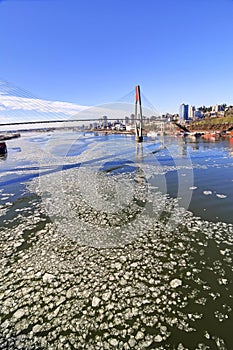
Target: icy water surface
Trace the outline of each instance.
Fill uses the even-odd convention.
[[[229,140],[216,143],[169,138],[149,140],[137,147],[132,137],[119,135],[107,136],[84,135],[66,132],[62,133],[25,134],[22,138],[8,142],[8,157],[0,160],[1,203],[0,268],[0,349],[227,349],[232,349],[233,340],[232,329],[233,287],[232,258],[233,228],[232,222],[233,182],[233,162]]]

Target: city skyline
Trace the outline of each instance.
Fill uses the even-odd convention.
[[[0,29],[3,34],[0,40],[1,46],[0,65],[1,63],[0,80],[7,80],[45,101],[59,103],[75,109],[79,106],[95,106],[116,101],[129,93],[139,83],[144,94],[160,114],[169,113],[178,113],[181,102],[198,106],[220,104],[224,103],[233,104],[232,87],[233,74],[231,58],[232,49],[230,44],[233,31],[233,24],[231,20],[233,13],[233,0],[214,0],[210,2],[206,0],[175,1],[147,0],[143,5],[138,1],[127,1],[109,2],[105,0],[84,2],[72,0],[40,0],[5,0],[0,2]]]

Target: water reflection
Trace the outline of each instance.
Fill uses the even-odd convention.
[[[192,148],[194,151],[198,151],[199,149],[199,143],[197,140],[193,145],[192,143]]]
[[[233,156],[233,138],[232,136],[229,140],[229,154],[232,158]]]
[[[136,163],[142,163],[143,161],[143,144],[141,143],[136,143]],[[137,167],[137,174],[138,184],[141,185],[142,185],[144,177],[144,175],[142,169],[139,167]]]
[[[179,157],[181,157],[182,158],[187,156],[187,142],[186,138],[180,138],[179,140],[178,138],[178,142],[179,152],[178,150]]]

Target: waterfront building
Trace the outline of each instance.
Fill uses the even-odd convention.
[[[103,118],[102,117],[98,119],[98,127],[99,129],[102,128],[103,122]]]
[[[193,120],[194,119],[195,111],[195,106],[193,106],[189,105],[188,108],[188,118],[189,120]]]
[[[187,121],[189,117],[189,106],[188,104],[184,104],[184,103],[180,105],[179,114],[179,120],[181,123]]]
[[[135,130],[135,126],[130,124],[129,124],[127,125],[126,126],[126,131],[134,131]]]
[[[198,110],[196,110],[194,114],[194,118],[197,119],[199,119],[204,117],[204,113],[202,111]]]
[[[222,105],[215,104],[217,105],[212,106],[212,112],[213,112],[217,113],[223,111],[224,109]]]
[[[129,117],[127,116],[125,116],[125,125],[129,124]]]
[[[224,116],[225,110],[225,105],[220,105],[216,104],[216,105],[210,107],[209,106],[205,112],[205,117],[212,117],[210,118],[216,117],[220,117]]]
[[[108,124],[108,122],[107,118],[108,120],[107,116],[103,116],[103,127],[106,128],[107,128]]]
[[[131,114],[130,117],[130,124],[133,125],[134,125],[135,119],[135,118],[134,114]]]

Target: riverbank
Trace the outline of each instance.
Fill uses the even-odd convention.
[[[226,131],[232,129],[233,129],[233,116],[223,116],[225,117],[210,118],[206,118],[199,121],[195,121],[190,123],[188,127],[189,131],[201,131],[220,132]]]

